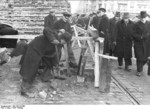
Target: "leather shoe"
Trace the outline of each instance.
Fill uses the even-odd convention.
[[[142,72],[138,72],[137,71],[136,76],[141,76],[142,74]]]
[[[69,63],[70,67],[75,68],[77,68],[79,66],[75,63]]]
[[[125,66],[125,70],[127,71],[131,71],[131,67],[129,66]]]

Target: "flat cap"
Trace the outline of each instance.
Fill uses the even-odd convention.
[[[123,14],[123,18],[129,18],[130,16],[128,12],[126,12]]]
[[[67,16],[70,17],[71,15],[71,13],[67,12],[63,12],[63,16]]]
[[[140,13],[140,17],[143,18],[147,17],[149,15],[145,12],[147,11],[141,11]]]
[[[117,11],[115,14],[115,17],[120,17],[120,12]]]

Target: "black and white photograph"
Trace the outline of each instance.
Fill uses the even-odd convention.
[[[22,109],[29,105],[46,105],[47,107],[57,105],[79,105],[86,106],[90,105],[97,106],[109,106],[110,108],[114,105],[129,106],[150,105],[150,0],[0,0],[0,109]]]

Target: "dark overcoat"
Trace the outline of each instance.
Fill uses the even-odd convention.
[[[128,24],[126,25],[124,21],[125,20],[122,20],[118,22],[117,23],[115,27],[114,34],[113,34],[115,38],[116,42],[116,48],[117,52],[116,50],[117,54],[116,52],[117,57],[124,58],[131,58],[132,56],[132,44],[133,40],[132,42],[133,30],[133,22],[129,20]]]
[[[150,44],[149,45],[150,41],[150,38],[149,40],[150,36],[150,22],[146,21],[146,22],[145,24],[140,21],[139,21],[135,23],[134,28],[134,35],[133,33],[134,43],[135,57],[138,59],[136,60],[142,61],[146,61],[148,56],[150,52],[149,48]]]
[[[101,19],[102,18],[97,16],[97,15],[95,16],[94,16],[90,24],[92,26],[98,30],[99,23]]]
[[[43,56],[47,56],[48,54],[50,61],[48,61],[53,63],[51,64],[55,64],[55,62],[57,63],[55,48],[55,45],[51,43],[54,39],[58,39],[60,37],[56,37],[56,33],[55,35],[49,28],[45,28],[43,32],[45,34],[40,36],[39,36],[35,38],[35,39],[31,41],[27,47],[27,48],[21,60],[21,66],[20,73],[25,81],[32,82],[35,76],[36,76],[37,70],[41,61],[41,60]]]
[[[56,16],[49,15],[45,17],[44,22],[44,27],[54,28],[53,27],[54,24],[57,20]]]
[[[110,48],[109,46],[110,50],[114,51],[113,52],[113,55],[116,55],[116,45],[113,44],[113,43],[115,40],[115,38],[113,34],[114,34],[114,30],[117,22],[119,22],[114,18],[116,17],[114,17],[110,19],[109,22],[110,23],[109,26],[109,37],[110,35],[109,40],[109,44]]]
[[[109,46],[109,18],[105,15],[104,14],[101,18],[101,21],[100,19],[98,30],[99,36],[104,38],[104,48],[103,52],[104,54],[109,53],[109,49],[110,51]]]
[[[68,43],[71,39],[72,38],[72,33],[74,32],[72,31],[70,23],[66,22],[63,21],[63,19],[61,19],[55,22],[54,26],[53,27],[54,30],[59,31],[60,29],[64,29],[66,32],[65,34],[69,34],[67,36],[70,36],[70,37],[65,37],[65,35],[63,35],[64,36],[63,39],[65,39]],[[70,35],[69,35],[70,34]]]

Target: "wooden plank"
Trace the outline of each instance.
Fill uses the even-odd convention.
[[[119,59],[117,57],[105,55],[103,54],[99,54],[97,55],[103,58],[116,60]]]
[[[94,71],[95,77],[94,85],[95,87],[99,87],[99,73],[100,75],[99,68],[100,64],[99,59],[99,55],[98,57],[99,51],[99,42],[95,42],[95,67]]]
[[[0,35],[0,38],[13,39],[33,39],[38,36],[36,35]]]

